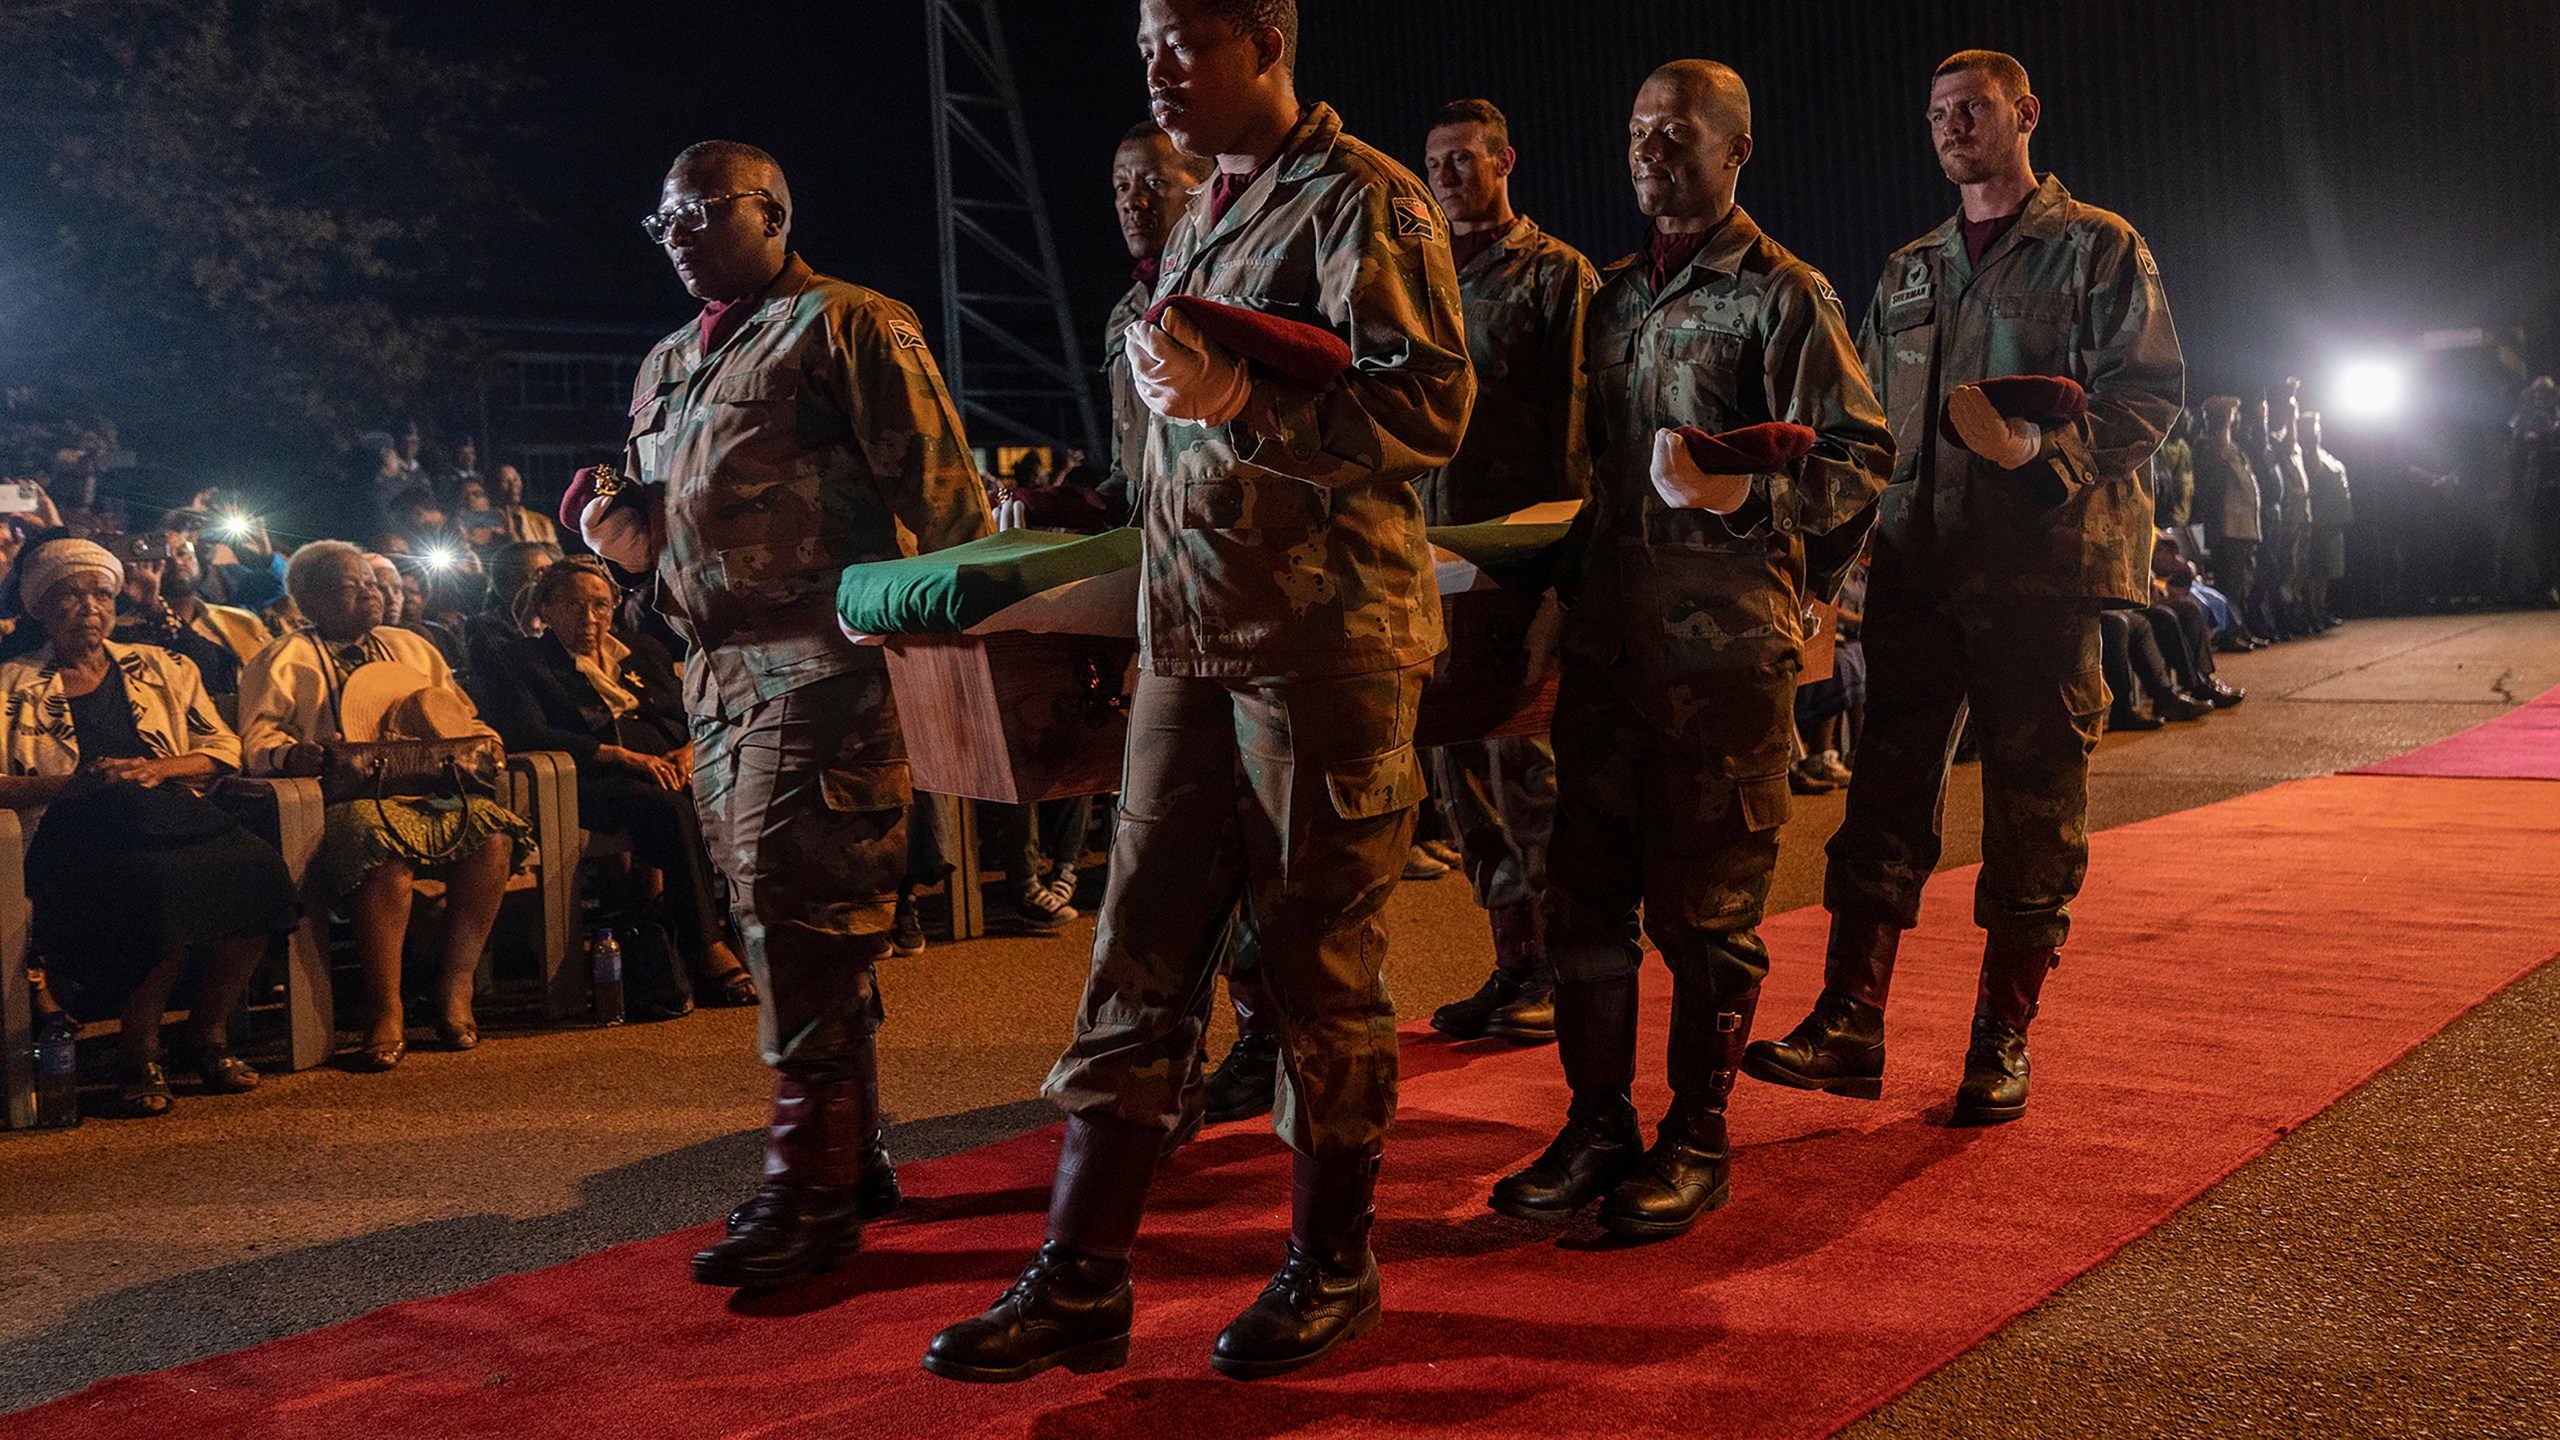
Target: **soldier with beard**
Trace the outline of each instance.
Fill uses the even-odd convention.
[[[1890,257],[1860,332],[1868,374],[1893,425],[1897,457],[1878,519],[1864,633],[1871,699],[1844,823],[1830,843],[1825,902],[1832,915],[1823,992],[1811,1014],[1782,1040],[1753,1043],[1744,1067],[1761,1080],[1870,1099],[1881,1093],[1884,1005],[1901,932],[1918,922],[1923,889],[1939,858],[1941,799],[1956,738],[1969,710],[1983,761],[1984,833],[1973,915],[1986,934],[1972,1034],[1954,1113],[1959,1124],[2004,1121],[2023,1115],[2028,1096],[2027,1027],[2069,927],[2068,905],[2086,875],[2086,765],[2107,709],[2098,612],[2148,603],[2154,510],[2146,463],[2180,410],[2185,370],[2156,266],[2143,240],[2121,217],[2073,199],[2056,177],[2036,178],[2027,151],[2042,108],[2015,58],[1977,49],[1949,57],[1933,75],[1928,120],[1943,172],[1961,191],[1959,214]]]

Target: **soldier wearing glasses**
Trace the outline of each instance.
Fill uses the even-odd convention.
[[[749,145],[706,141],[680,154],[664,182],[661,208],[643,223],[704,311],[649,352],[634,390],[625,470],[639,490],[589,504],[578,518],[591,546],[627,570],[654,572],[656,604],[691,646],[683,682],[697,762],[692,784],[710,851],[728,882],[748,961],[760,991],[759,1048],[778,1076],[760,1189],[731,1218],[727,1237],[694,1258],[694,1277],[706,1284],[769,1287],[823,1272],[854,1253],[864,1220],[897,1204],[896,1180],[881,1139],[873,1036],[883,1016],[875,978],[904,865],[909,779],[900,723],[879,652],[854,647],[838,630],[832,601],[846,565],[943,548],[990,534],[990,515],[956,415],[912,309],[869,290],[818,274],[788,249],[791,195],[774,159]]]

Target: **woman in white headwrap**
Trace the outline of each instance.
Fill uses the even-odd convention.
[[[25,859],[37,950],[46,967],[49,994],[83,1020],[120,1016],[121,1100],[128,1115],[165,1114],[173,1098],[160,1058],[161,1018],[193,962],[202,961],[178,1058],[214,1094],[254,1089],[260,1076],[228,1051],[226,1025],[269,941],[298,922],[294,888],[280,856],[195,791],[239,765],[240,745],[215,712],[192,662],[154,647],[109,642],[123,569],[106,548],[63,535],[30,541],[0,584],[0,609],[40,628],[46,643],[0,670],[0,802],[17,811],[29,839]]]

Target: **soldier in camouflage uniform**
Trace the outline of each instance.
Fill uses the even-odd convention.
[[[1864,634],[1871,698],[1845,822],[1830,843],[1825,905],[1833,912],[1823,993],[1810,1016],[1783,1040],[1751,1045],[1744,1068],[1763,1080],[1873,1099],[1879,1093],[1886,994],[1900,932],[1917,923],[1923,888],[1940,855],[1939,811],[1950,755],[1969,708],[1982,759],[1984,833],[1974,915],[1987,935],[1972,1036],[1955,1114],[1965,1124],[2019,1116],[2029,1088],[2024,1032],[2068,930],[2068,905],[2086,874],[2086,764],[2110,701],[2101,668],[2098,610],[2147,604],[2154,509],[2146,463],[2181,407],[2184,366],[2157,270],[2143,241],[2121,217],[2074,200],[2055,177],[2036,181],[2026,149],[2041,108],[2014,58],[1970,50],[1943,62],[1933,82],[1929,121],[1943,169],[1963,194],[1959,216],[1890,256],[1860,333],[1868,372],[1893,424],[1899,455],[1877,526]],[[2021,374],[2070,378],[2086,389],[2086,417],[2047,429],[2014,417],[1961,444],[1948,433],[1949,398],[1978,380]]]
[[[1793,701],[1812,600],[1830,598],[1872,518],[1891,446],[1836,293],[1821,274],[1767,237],[1733,201],[1740,168],[1753,149],[1748,91],[1729,67],[1690,59],[1661,67],[1638,92],[1628,155],[1640,209],[1654,222],[1646,250],[1611,267],[1589,314],[1585,364],[1591,388],[1592,501],[1577,526],[1554,735],[1560,780],[1547,935],[1557,973],[1557,1030],[1572,1102],[1562,1133],[1533,1164],[1496,1185],[1493,1207],[1520,1218],[1561,1219],[1603,1195],[1602,1224],[1638,1238],[1678,1235],[1727,1197],[1726,1105],[1768,960],[1757,933],[1789,804]],[[1729,514],[1669,505],[1652,476],[1657,433],[1684,425],[1713,433],[1774,421],[1805,425],[1818,437],[1801,461],[1751,478],[1749,498]],[[1659,947],[1675,982],[1668,1065],[1673,1102],[1647,1152],[1630,1095],[1636,1060],[1639,929]]]
[[[828,1269],[856,1248],[864,1215],[896,1204],[896,1180],[881,1142],[873,1036],[882,1014],[873,965],[885,950],[905,854],[909,777],[898,716],[879,651],[853,646],[838,629],[833,603],[844,566],[960,544],[991,532],[988,509],[957,418],[912,310],[874,292],[817,274],[788,250],[790,194],[772,158],[747,146],[709,141],[677,158],[650,226],[705,314],[656,345],[641,365],[631,408],[626,474],[646,484],[639,555],[590,530],[620,560],[653,558],[657,606],[689,643],[684,682],[693,738],[694,788],[710,854],[725,876],[760,999],[758,1047],[778,1078],[762,1184],[721,1241],[695,1258],[696,1278],[719,1285],[777,1285]]]
[[[1140,397],[1128,357],[1127,332],[1150,308],[1166,242],[1213,170],[1211,162],[1183,154],[1155,123],[1145,120],[1126,133],[1114,159],[1113,184],[1117,217],[1135,267],[1132,286],[1115,306],[1105,327],[1104,368],[1113,403],[1114,428],[1110,475],[1101,488],[1111,504],[1114,524],[1127,524],[1134,506],[1135,478],[1141,472],[1150,413]],[[1232,922],[1217,942],[1237,1023],[1236,1043],[1199,1089],[1198,1106],[1176,1132],[1176,1141],[1189,1138],[1199,1122],[1224,1123],[1266,1113],[1273,1108],[1279,1057],[1276,1016],[1260,981],[1258,951],[1248,910],[1238,902]]]
[[[1157,295],[1203,297],[1332,331],[1350,345],[1352,366],[1323,385],[1288,377],[1206,340],[1178,311],[1130,333],[1134,373],[1151,411],[1142,482],[1141,674],[1132,700],[1127,775],[1090,980],[1072,1041],[1045,1090],[1069,1114],[1045,1244],[996,1307],[935,1337],[925,1367],[950,1378],[1012,1381],[1062,1363],[1083,1371],[1121,1364],[1129,1341],[1128,1259],[1159,1148],[1199,1079],[1199,1038],[1214,991],[1213,941],[1240,883],[1249,895],[1284,1052],[1275,1128],[1296,1153],[1289,1257],[1268,1288],[1219,1335],[1211,1364],[1240,1378],[1298,1369],[1377,1323],[1379,1281],[1367,1238],[1381,1144],[1395,1108],[1396,1022],[1384,980],[1384,906],[1401,872],[1421,787],[1412,738],[1421,689],[1442,639],[1433,570],[1413,482],[1454,455],[1473,393],[1453,266],[1439,211],[1419,179],[1348,134],[1330,106],[1299,103],[1290,74],[1298,19],[1290,0],[1141,0],[1139,34],[1155,117],[1187,154],[1218,156],[1219,176],[1169,242]]]
[[[1539,503],[1583,498],[1590,491],[1580,362],[1584,314],[1598,277],[1583,256],[1511,209],[1507,182],[1516,161],[1502,112],[1484,100],[1464,100],[1435,112],[1426,143],[1426,174],[1451,221],[1459,287],[1478,392],[1465,441],[1453,462],[1418,483],[1426,520],[1433,525],[1472,525]],[[1477,901],[1489,912],[1496,968],[1476,994],[1437,1009],[1433,1028],[1463,1040],[1489,1035],[1533,1044],[1554,1038],[1553,975],[1543,938],[1548,839],[1555,806],[1555,758],[1547,735],[1521,735],[1441,747],[1428,752],[1435,788],[1458,838]]]

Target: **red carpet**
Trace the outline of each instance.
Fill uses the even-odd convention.
[[[2346,773],[2367,775],[2560,780],[2560,688],[2556,688],[2492,720],[2412,752]]]
[[[1586,1231],[1558,1241],[1482,1208],[1488,1181],[1539,1147],[1562,1111],[1553,1050],[1472,1052],[1409,1033],[1405,1098],[1377,1231],[1390,1313],[1382,1330],[1305,1377],[1240,1385],[1205,1367],[1208,1340],[1275,1263],[1285,1204],[1281,1151],[1256,1127],[1227,1126],[1190,1148],[1168,1174],[1140,1251],[1139,1339],[1126,1371],[983,1389],[934,1380],[915,1366],[932,1330],[989,1302],[1037,1241],[1055,1130],[907,1170],[912,1205],[849,1270],[801,1293],[743,1305],[685,1282],[684,1259],[708,1230],[666,1237],[166,1372],[121,1379],[0,1423],[11,1440],[61,1436],[1215,1436],[1470,1433],[1822,1436],[1881,1404],[2127,1242],[2464,1011],[2560,949],[2560,878],[2546,861],[2560,842],[2560,809],[2544,784],[2328,777],[2101,834],[2073,945],[2037,1030],[2037,1108],[2020,1124],[1963,1132],[1940,1124],[1958,1071],[1975,967],[1966,870],[1940,877],[1897,982],[1887,1097],[1869,1105],[1745,1084],[1736,1101],[1736,1202],[1681,1242],[1613,1249]],[[1779,960],[1763,1014],[1764,1033],[1792,1024],[1815,989],[1822,916],[1798,911],[1767,927]],[[1662,995],[1647,997],[1657,1056]]]

